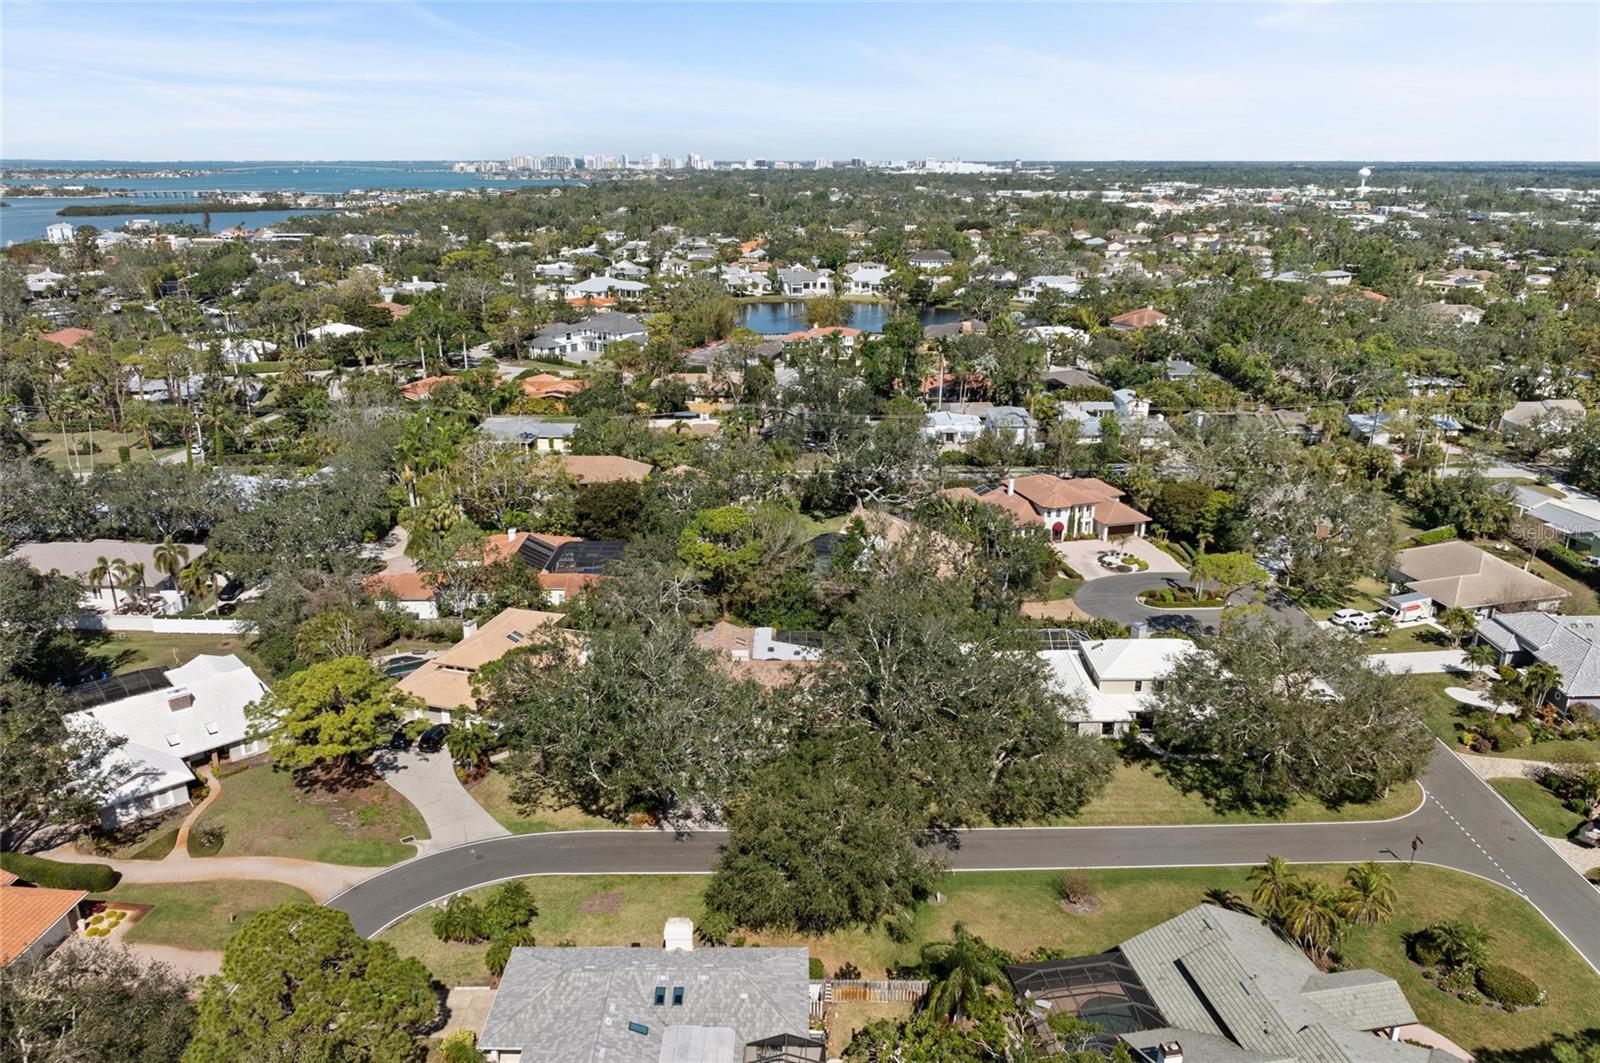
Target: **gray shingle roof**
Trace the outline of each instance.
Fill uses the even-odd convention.
[[[717,949],[687,952],[657,948],[590,948],[534,947],[514,949],[478,1041],[481,1050],[520,1050],[522,1063],[650,1063],[676,1059],[695,1046],[733,1046],[739,1054],[749,1042],[783,1034],[809,1034],[809,953],[805,948]],[[682,1004],[673,1005],[674,989],[683,989]],[[664,1003],[654,1003],[657,987],[664,989]]]
[[[1553,615],[1535,611],[1499,615],[1481,625],[1483,637],[1498,649],[1509,650],[1514,646],[1557,668],[1562,677],[1561,689],[1568,698],[1589,698],[1600,694],[1600,616]]]

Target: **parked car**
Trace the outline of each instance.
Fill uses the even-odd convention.
[[[1600,848],[1600,820],[1589,820],[1575,829],[1571,837],[1575,843],[1593,848]]]
[[[1373,624],[1373,619],[1370,613],[1354,609],[1341,609],[1332,614],[1330,619],[1333,624],[1344,627],[1352,631],[1360,632],[1371,631]]]
[[[425,730],[417,741],[417,750],[422,753],[434,753],[443,748],[449,729],[446,724],[436,724]]]
[[[410,748],[412,743],[412,739],[406,727],[402,727],[396,730],[389,743],[389,749],[396,751],[404,751]]]

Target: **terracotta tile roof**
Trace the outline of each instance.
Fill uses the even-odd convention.
[[[5,885],[0,887],[0,911],[5,915],[0,920],[0,966],[6,966],[24,953],[65,915],[75,909],[87,893],[83,891]]]
[[[507,558],[515,557],[532,533],[507,531],[509,532],[491,535],[485,542],[484,557],[484,564],[493,564]]]
[[[588,387],[587,381],[566,378],[551,374],[542,373],[520,379],[519,383],[525,395],[534,398],[545,398],[549,397],[564,398],[570,397]]]
[[[606,577],[597,573],[563,573],[541,572],[538,577],[541,587],[549,591],[562,590],[568,599],[574,598]]]
[[[1063,509],[1121,499],[1122,492],[1096,478],[1086,477],[1068,479],[1048,474],[1036,474],[1014,479],[1014,493],[1041,509]]]
[[[400,395],[404,398],[412,400],[426,398],[440,385],[451,379],[449,376],[433,376],[414,381],[405,385],[400,388]]]
[[[558,454],[557,458],[569,474],[573,475],[582,484],[623,481],[643,482],[653,468],[647,463],[612,455],[584,455]]]
[[[0,886],[6,886],[11,885],[17,882],[18,878],[15,874],[0,868]]]
[[[1150,307],[1146,307],[1123,314],[1111,318],[1111,324],[1124,326],[1133,329],[1140,329],[1157,325],[1167,320],[1167,315]]]
[[[433,600],[437,588],[436,577],[413,571],[409,572],[383,573],[368,577],[363,584],[369,594],[377,595],[389,590],[399,601],[419,602]]]
[[[718,622],[712,627],[695,633],[694,640],[700,647],[714,651],[730,657],[740,654],[748,657],[754,644],[754,630],[724,620]]]
[[[1023,525],[1034,524],[1040,520],[1039,516],[1026,500],[1014,495],[1008,495],[1002,490],[981,495],[966,487],[944,489],[943,495],[954,500],[977,502],[996,506],[1010,513],[1016,523]]]
[[[76,327],[69,327],[57,331],[40,335],[40,339],[70,349],[83,340],[96,336],[93,331]]]
[[[579,296],[570,297],[567,301],[574,306],[580,308],[596,308],[613,306],[617,305],[617,299],[613,297],[579,295]]]
[[[842,326],[828,326],[826,327],[816,327],[806,330],[781,335],[776,338],[785,342],[801,342],[812,339],[822,339],[835,334],[845,338],[853,338],[861,335],[861,330]]]
[[[1120,501],[1105,501],[1096,504],[1094,508],[1094,518],[1097,523],[1107,526],[1115,526],[1150,523],[1151,518],[1135,508]]]

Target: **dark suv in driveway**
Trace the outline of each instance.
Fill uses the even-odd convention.
[[[442,724],[436,724],[424,731],[418,740],[417,745],[418,751],[425,754],[438,752],[444,746],[449,730],[448,725]]]

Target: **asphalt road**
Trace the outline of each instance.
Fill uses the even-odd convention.
[[[953,870],[1255,865],[1271,853],[1295,862],[1350,862],[1364,860],[1404,862],[1410,858],[1413,839],[1420,839],[1415,859],[1475,874],[1526,897],[1600,973],[1600,895],[1468,767],[1440,745],[1422,783],[1428,797],[1415,812],[1394,820],[1364,823],[987,829],[963,832],[949,857]],[[349,913],[358,932],[370,937],[411,912],[458,892],[509,878],[547,874],[706,873],[726,836],[718,830],[679,836],[664,832],[590,831],[524,835],[482,841],[430,854],[379,872],[328,903]]]
[[[1174,589],[1190,585],[1182,574],[1133,573],[1100,577],[1087,581],[1073,593],[1073,601],[1083,611],[1093,617],[1110,620],[1126,625],[1143,622],[1156,631],[1180,631],[1193,634],[1214,631],[1220,617],[1221,609],[1158,609],[1143,605],[1138,600],[1138,595],[1144,591],[1168,588]]]

